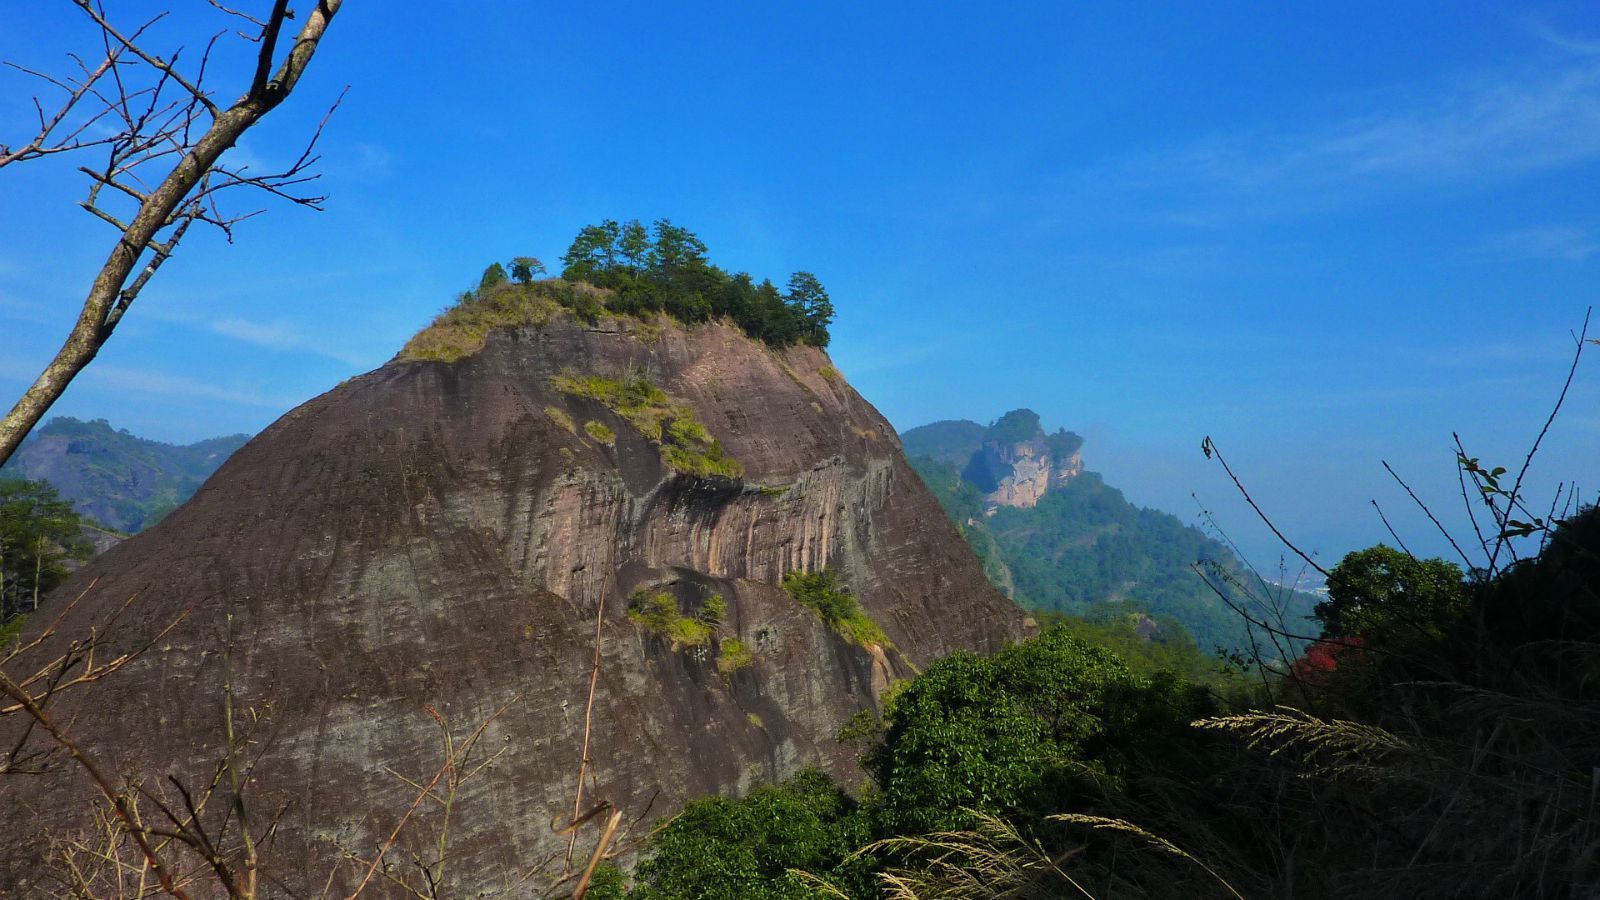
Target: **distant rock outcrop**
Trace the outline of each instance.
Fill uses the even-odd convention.
[[[1059,488],[1084,471],[1081,455],[1082,437],[1062,429],[1051,435],[1045,432],[1036,413],[1024,408],[1006,413],[988,428],[958,420],[935,423],[910,430],[903,437],[908,455],[964,466],[963,478],[982,492],[985,509],[990,514],[999,507],[1033,508],[1050,490]]]
[[[62,622],[62,637],[77,635],[136,596],[106,652],[135,647],[186,612],[181,624],[127,669],[61,702],[58,713],[112,772],[145,773],[147,786],[172,794],[165,775],[204,785],[222,753],[223,688],[256,716],[251,809],[284,812],[267,864],[272,883],[297,896],[347,888],[357,875],[337,848],[376,848],[417,793],[401,777],[424,780],[441,765],[439,734],[425,710],[437,710],[459,737],[509,703],[484,736],[500,757],[455,798],[450,832],[452,895],[479,896],[565,849],[550,822],[571,815],[585,745],[584,808],[604,800],[644,824],[703,794],[736,792],[817,764],[855,781],[855,749],[835,740],[837,729],[893,683],[952,650],[990,651],[1022,633],[1023,613],[987,583],[975,557],[905,460],[894,431],[814,347],[771,348],[728,326],[600,317],[595,325],[560,311],[542,323],[490,329],[481,348],[457,362],[395,360],[293,410],[236,453],[190,502],[152,529],[109,550],[56,593],[64,598],[94,587]],[[91,827],[89,794],[78,772],[62,766],[0,794],[0,820],[15,840],[0,864],[0,887],[40,891],[39,834]],[[833,568],[888,642],[839,634],[779,586],[786,573]],[[423,803],[391,856],[431,852],[442,810]],[[593,690],[592,743],[584,743],[589,691]],[[589,685],[599,623],[599,677]]]
[[[1084,470],[1081,437],[1063,429],[1048,435],[1031,409],[1011,411],[986,428],[970,422],[943,422],[906,431],[901,438],[915,470],[928,484],[981,560],[989,579],[1025,608],[1090,617],[1141,615],[1139,629],[1178,625],[1192,634],[1202,648],[1250,646],[1251,634],[1235,608],[1252,609],[1267,618],[1280,615],[1293,624],[1310,611],[1317,598],[1288,588],[1274,593],[1274,607],[1258,607],[1250,592],[1236,588],[1254,578],[1226,545],[1170,514],[1136,506],[1095,472]]]

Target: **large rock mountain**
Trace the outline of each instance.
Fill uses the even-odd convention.
[[[123,430],[114,429],[104,420],[81,421],[70,417],[58,417],[34,431],[0,471],[0,475],[47,481],[80,513],[106,527],[131,534],[153,524],[188,499],[227,458],[250,438],[246,435],[223,436],[187,445],[175,445],[139,438]]]
[[[300,896],[351,883],[359,874],[338,848],[368,855],[386,838],[425,780],[442,764],[436,710],[458,742],[504,705],[479,744],[501,755],[460,789],[449,828],[453,896],[503,887],[565,848],[550,822],[572,815],[588,720],[591,724],[583,803],[610,801],[640,830],[694,795],[736,791],[817,764],[855,781],[853,751],[835,741],[837,729],[894,681],[953,649],[988,651],[1021,634],[1023,614],[986,581],[977,561],[903,457],[895,432],[814,347],[770,348],[721,323],[687,326],[604,316],[592,325],[561,311],[543,324],[490,330],[481,349],[455,363],[398,359],[296,408],[238,451],[190,502],[155,527],[104,554],[56,594],[57,603],[86,592],[36,658],[45,658],[132,599],[107,649],[138,647],[181,616],[181,622],[126,669],[62,700],[57,712],[109,771],[131,773],[173,801],[170,774],[191,785],[208,783],[223,752],[224,691],[251,732],[250,809],[283,818],[265,863],[273,884]],[[60,760],[41,778],[6,781],[0,815],[13,837],[89,827],[90,797],[81,774]],[[779,586],[787,573],[832,568],[889,640],[852,642]],[[423,803],[402,832],[393,859],[432,852],[443,810]],[[711,639],[651,626],[639,603],[664,596],[685,617],[714,623]],[[46,890],[36,854],[7,852],[5,879],[23,892]],[[600,663],[588,714],[598,622]]]

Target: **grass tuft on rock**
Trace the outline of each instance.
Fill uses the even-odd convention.
[[[663,391],[641,376],[630,374],[618,379],[568,372],[553,377],[552,384],[562,393],[600,402],[661,448],[662,459],[675,471],[700,477],[719,476],[737,478],[743,475],[742,463],[726,455],[722,446],[694,416],[692,409],[684,405],[674,405]]]
[[[716,623],[708,623],[701,617],[685,616],[680,609],[677,600],[671,593],[665,591],[649,592],[642,588],[632,595],[627,613],[629,620],[647,633],[668,639],[674,651],[687,647],[703,646],[710,643]]]
[[[570,433],[575,433],[575,425],[572,419],[565,411],[553,406],[547,406],[543,409],[547,416],[557,425]]]
[[[558,311],[565,309],[592,322],[602,307],[600,297],[605,291],[588,284],[551,279],[523,284],[507,282],[463,293],[456,304],[441,312],[429,326],[411,338],[399,354],[402,360],[425,360],[453,363],[481,351],[491,330],[498,327],[540,326],[547,324]]]
[[[730,637],[719,641],[719,653],[716,665],[719,672],[724,676],[728,676],[741,669],[753,664],[753,654],[747,645],[739,639]]]
[[[817,613],[824,623],[851,643],[866,647],[875,645],[885,649],[893,646],[880,626],[861,609],[856,598],[840,585],[833,570],[826,569],[815,573],[792,571],[783,578],[783,587],[795,601]]]

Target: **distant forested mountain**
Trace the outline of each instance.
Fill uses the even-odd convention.
[[[912,429],[901,435],[906,455],[911,458],[924,457],[940,463],[952,463],[959,467],[965,465],[982,446],[986,429],[983,425],[967,420],[944,420]]]
[[[186,501],[223,462],[249,439],[249,435],[230,435],[181,446],[139,438],[124,430],[115,429],[104,419],[86,421],[60,416],[34,431],[0,473],[50,483],[79,513],[108,528],[132,534],[154,524],[174,508]]]
[[[1316,600],[1313,595],[1285,590],[1256,581],[1224,544],[1166,512],[1135,506],[1097,473],[1084,470],[1070,431],[1047,436],[1030,410],[1010,412],[988,428],[970,421],[945,421],[909,430],[901,437],[910,461],[979,556],[990,579],[1026,608],[1105,621],[1142,613],[1156,630],[1179,623],[1203,649],[1248,647],[1245,621],[1218,596],[1215,587],[1262,615],[1276,616],[1259,605],[1263,600],[1280,605],[1290,629],[1299,631]],[[1015,472],[996,486],[975,484],[974,470],[990,478],[996,465],[1010,464]],[[1196,572],[1196,566],[1218,573],[1208,580]]]

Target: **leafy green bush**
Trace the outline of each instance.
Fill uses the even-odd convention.
[[[892,646],[883,630],[861,609],[856,598],[838,583],[836,574],[829,568],[816,573],[790,572],[783,578],[783,587],[795,601],[816,612],[824,623],[851,642],[861,646],[878,646],[886,648]]]
[[[616,435],[612,429],[598,421],[590,420],[585,423],[584,429],[589,436],[598,442],[609,446],[615,443]]]
[[[1091,646],[1059,628],[985,658],[959,651],[933,664],[887,705],[885,742],[871,762],[883,794],[882,822],[891,833],[912,834],[971,825],[963,811],[1050,813],[1116,784],[1143,752],[1186,736],[1188,722],[1206,710],[1201,694],[1169,680],[1153,681],[1136,676],[1113,654]]]
[[[1328,599],[1316,606],[1314,614],[1322,623],[1326,637],[1360,636],[1370,644],[1423,636],[1436,636],[1463,617],[1468,609],[1468,593],[1461,568],[1443,559],[1420,559],[1381,544],[1368,549],[1348,554],[1328,575]]]
[[[845,884],[865,881],[864,876],[841,861],[870,838],[868,822],[856,802],[821,773],[809,770],[782,784],[757,788],[743,799],[711,798],[692,802],[650,839],[648,855],[638,867],[631,897],[637,900],[674,900],[692,898],[711,900],[797,900],[817,897],[815,890],[790,874],[793,869],[829,874]]]

